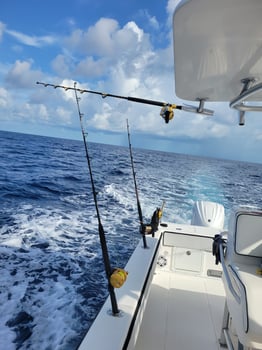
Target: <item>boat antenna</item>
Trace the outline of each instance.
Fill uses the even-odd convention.
[[[100,215],[99,210],[97,198],[97,193],[95,187],[90,159],[87,143],[87,139],[86,138],[87,134],[84,129],[83,124],[83,113],[81,113],[79,104],[80,98],[77,94],[76,83],[75,81],[74,85],[74,89],[77,106],[78,113],[80,121],[81,128],[84,144],[86,157],[89,171],[93,195],[96,211],[98,222],[98,228],[104,264],[107,277],[108,281],[108,288],[110,296],[112,309],[112,314],[115,315],[119,314],[119,311],[115,294],[114,289],[110,281],[112,275],[112,271],[110,263],[105,234]]]
[[[127,124],[127,128],[129,147],[130,156],[132,171],[135,189],[135,191],[137,203],[138,214],[140,223],[140,231],[142,235],[143,241],[143,247],[147,249],[147,245],[145,233],[146,227],[143,222],[143,218],[142,211],[139,199],[137,184],[136,179],[136,175],[134,167],[134,163],[132,151],[129,128],[128,119],[126,120]]]

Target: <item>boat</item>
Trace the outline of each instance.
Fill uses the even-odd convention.
[[[131,257],[125,268],[128,272],[128,278],[124,285],[118,290],[116,295],[120,311],[118,315],[113,315],[109,297],[106,301],[80,345],[78,350],[95,349],[131,349],[138,350],[177,349],[181,350],[194,349],[262,349],[262,327],[261,296],[262,285],[261,246],[262,211],[248,208],[240,208],[232,213],[230,232],[224,232],[224,207],[218,203],[203,201],[197,201],[194,206],[191,224],[160,223],[153,237],[147,237],[147,248],[145,249],[141,240]],[[224,257],[226,246],[228,250]]]
[[[113,270],[108,288],[114,291],[114,299],[109,295],[93,323],[78,346],[78,350],[175,350],[222,349],[239,350],[262,349],[262,209],[251,207],[232,208],[229,225],[225,230],[225,210],[221,204],[209,201],[196,201],[192,210],[191,224],[181,224],[163,221],[163,208],[157,208],[149,224],[143,226],[141,239],[125,267]],[[262,111],[262,0],[186,0],[179,3],[175,10],[173,18],[175,81],[176,96],[184,101],[197,102],[198,106],[187,106],[180,109],[212,116],[213,112],[205,108],[206,102],[229,102],[229,108],[234,108],[239,115],[239,125],[243,126],[250,111]],[[162,115],[168,122],[174,105],[163,105]]]

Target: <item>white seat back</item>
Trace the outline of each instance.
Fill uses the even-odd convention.
[[[237,218],[236,226],[235,241],[235,250],[237,254],[256,257],[262,258],[262,213],[256,213],[250,212],[252,213],[240,213]]]
[[[258,263],[262,258],[262,211],[252,211],[243,209],[239,209],[231,215],[229,226],[226,260],[232,263],[238,263],[251,264]]]
[[[223,267],[224,272],[223,277],[226,293],[228,309],[231,315],[239,340],[243,345],[251,348],[262,349],[262,306],[261,302],[262,288],[262,279],[260,272],[262,257],[262,211],[247,210],[241,209],[233,213],[230,220],[226,252]]]

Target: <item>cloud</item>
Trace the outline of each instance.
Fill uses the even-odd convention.
[[[74,66],[74,73],[78,76],[89,78],[100,77],[104,78],[101,82],[97,82],[95,89],[126,96],[132,96],[174,103],[180,103],[174,94],[173,48],[171,44],[163,49],[153,49],[149,34],[144,32],[135,22],[129,22],[121,28],[115,20],[102,18],[84,32],[78,30],[74,31],[67,42],[74,46],[75,51],[86,49],[86,56]],[[101,103],[97,103],[97,98],[92,97],[88,98],[88,103],[85,102],[86,96],[81,99],[81,105],[88,110],[88,117],[92,127],[100,130],[121,132],[126,116],[134,123],[137,132],[163,137],[183,137],[197,140],[206,139],[211,137],[222,138],[228,134],[225,120],[209,119],[200,115],[189,114],[186,118],[184,113],[175,111],[175,119],[167,126],[159,115],[161,107],[152,107],[129,102],[125,102],[108,98]],[[106,38],[106,42],[98,39],[95,45],[91,45],[94,38]],[[63,67],[65,60],[60,57],[59,67]]]
[[[70,37],[65,40],[65,44],[74,50],[87,54],[92,55],[92,54],[99,55],[105,55],[112,54],[113,52],[114,45],[112,37],[118,28],[118,24],[116,20],[112,19],[105,18],[101,18],[94,26],[89,27],[87,31],[79,30],[81,29],[74,30]]]
[[[22,44],[29,46],[36,47],[42,47],[42,46],[54,44],[56,40],[54,37],[49,35],[45,36],[30,36],[26,34],[13,30],[5,29],[5,32],[14,38]]]
[[[31,69],[32,63],[32,61],[23,61],[17,60],[13,66],[9,69],[5,78],[6,83],[9,87],[18,88],[31,88],[36,85],[35,84],[37,80],[41,80],[42,74],[40,71]]]
[[[8,92],[7,90],[1,87],[0,88],[0,108],[3,109],[7,108],[9,105],[10,101],[9,97]]]
[[[144,31],[138,27],[135,22],[129,22],[122,28],[120,28],[118,23],[116,20],[108,18],[101,18],[92,26],[91,26],[85,31],[78,29],[74,30],[70,36],[63,41],[67,47],[75,52],[91,56],[98,56],[117,57],[122,55],[127,52],[134,51],[136,52],[138,49],[137,45],[142,43],[144,39]]]
[[[140,23],[142,20],[146,28],[147,27],[151,27],[151,29],[158,30],[160,27],[160,25],[156,17],[157,16],[152,16],[147,8],[141,8],[140,10],[139,8],[137,15],[136,14],[136,18]]]
[[[110,19],[102,18],[85,31],[78,29],[74,30],[71,35],[64,39],[63,53],[56,56],[52,63],[52,67],[57,74],[62,77],[70,77],[70,75],[80,79],[107,78],[113,75],[118,75],[114,68],[123,66],[129,73],[140,70],[144,66],[144,62],[150,60],[153,56],[151,49],[150,37],[133,21],[128,22],[121,28],[116,20]]]
[[[1,42],[5,29],[6,26],[5,25],[3,22],[0,22],[0,42]]]
[[[78,63],[75,67],[74,72],[78,77],[87,78],[91,78],[100,77],[104,75],[108,70],[108,66],[109,62],[106,58],[103,58],[95,60],[92,56],[88,56],[83,60]]]
[[[71,71],[70,69],[72,65],[72,61],[70,57],[68,55],[60,54],[56,56],[51,63],[51,65],[56,74],[63,77],[68,77],[71,75]]]
[[[60,122],[64,125],[69,126],[72,124],[72,112],[65,107],[67,106],[61,107],[63,106],[59,106],[56,108],[56,112],[55,115],[59,122]]]
[[[85,80],[99,77],[104,79],[95,83],[95,89],[126,96],[136,96],[144,98],[169,102],[176,102],[173,84],[173,54],[171,45],[163,49],[156,49],[152,46],[149,33],[145,33],[135,22],[128,22],[121,28],[116,20],[102,18],[85,31],[75,30],[65,41],[68,45],[61,54],[57,55],[52,62],[52,66],[55,72],[63,78],[75,76]],[[190,115],[185,120],[183,113],[175,112],[175,119],[167,126],[159,116],[160,107],[154,107],[111,99],[97,103],[97,97],[84,95],[81,101],[84,109],[88,111],[88,117],[93,128],[98,130],[122,132],[123,128],[122,122],[128,117],[136,126],[137,133],[153,134],[160,137],[187,137],[198,140],[208,138],[212,135],[217,138],[225,136],[228,131],[221,121],[207,120],[203,117],[198,115]],[[33,61],[18,61],[9,70],[5,80],[9,86],[22,87],[32,87],[43,73],[33,69]],[[70,126],[72,115],[68,110],[74,108],[74,95],[62,90],[60,95],[62,98],[62,102],[50,91],[50,98],[44,102],[51,106],[53,101],[52,113],[57,115],[56,121]],[[72,80],[63,80],[62,85],[74,86]],[[41,120],[47,122],[46,115],[41,107]],[[79,52],[84,53],[84,59],[79,59]],[[68,52],[71,44],[76,52]],[[38,102],[42,107],[41,98]]]

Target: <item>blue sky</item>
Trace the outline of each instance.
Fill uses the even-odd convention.
[[[182,103],[175,97],[173,52],[172,41],[172,14],[178,0],[96,0],[52,0],[11,0],[0,2],[0,129],[67,138],[82,139],[75,101],[72,93],[45,88],[35,84],[39,81],[73,86],[74,81],[78,82],[78,87],[126,96],[133,96],[175,103]],[[208,104],[207,108],[215,109],[215,115],[211,118],[175,110],[175,118],[166,125],[159,115],[161,108],[110,98],[103,99],[99,96],[83,94],[80,101],[81,109],[85,116],[85,123],[89,136],[89,141],[115,144],[127,146],[126,119],[128,118],[134,147],[141,147],[204,156],[256,162],[262,162],[262,119],[259,113],[249,113],[245,127],[238,127],[238,113],[228,108],[228,103]]]

